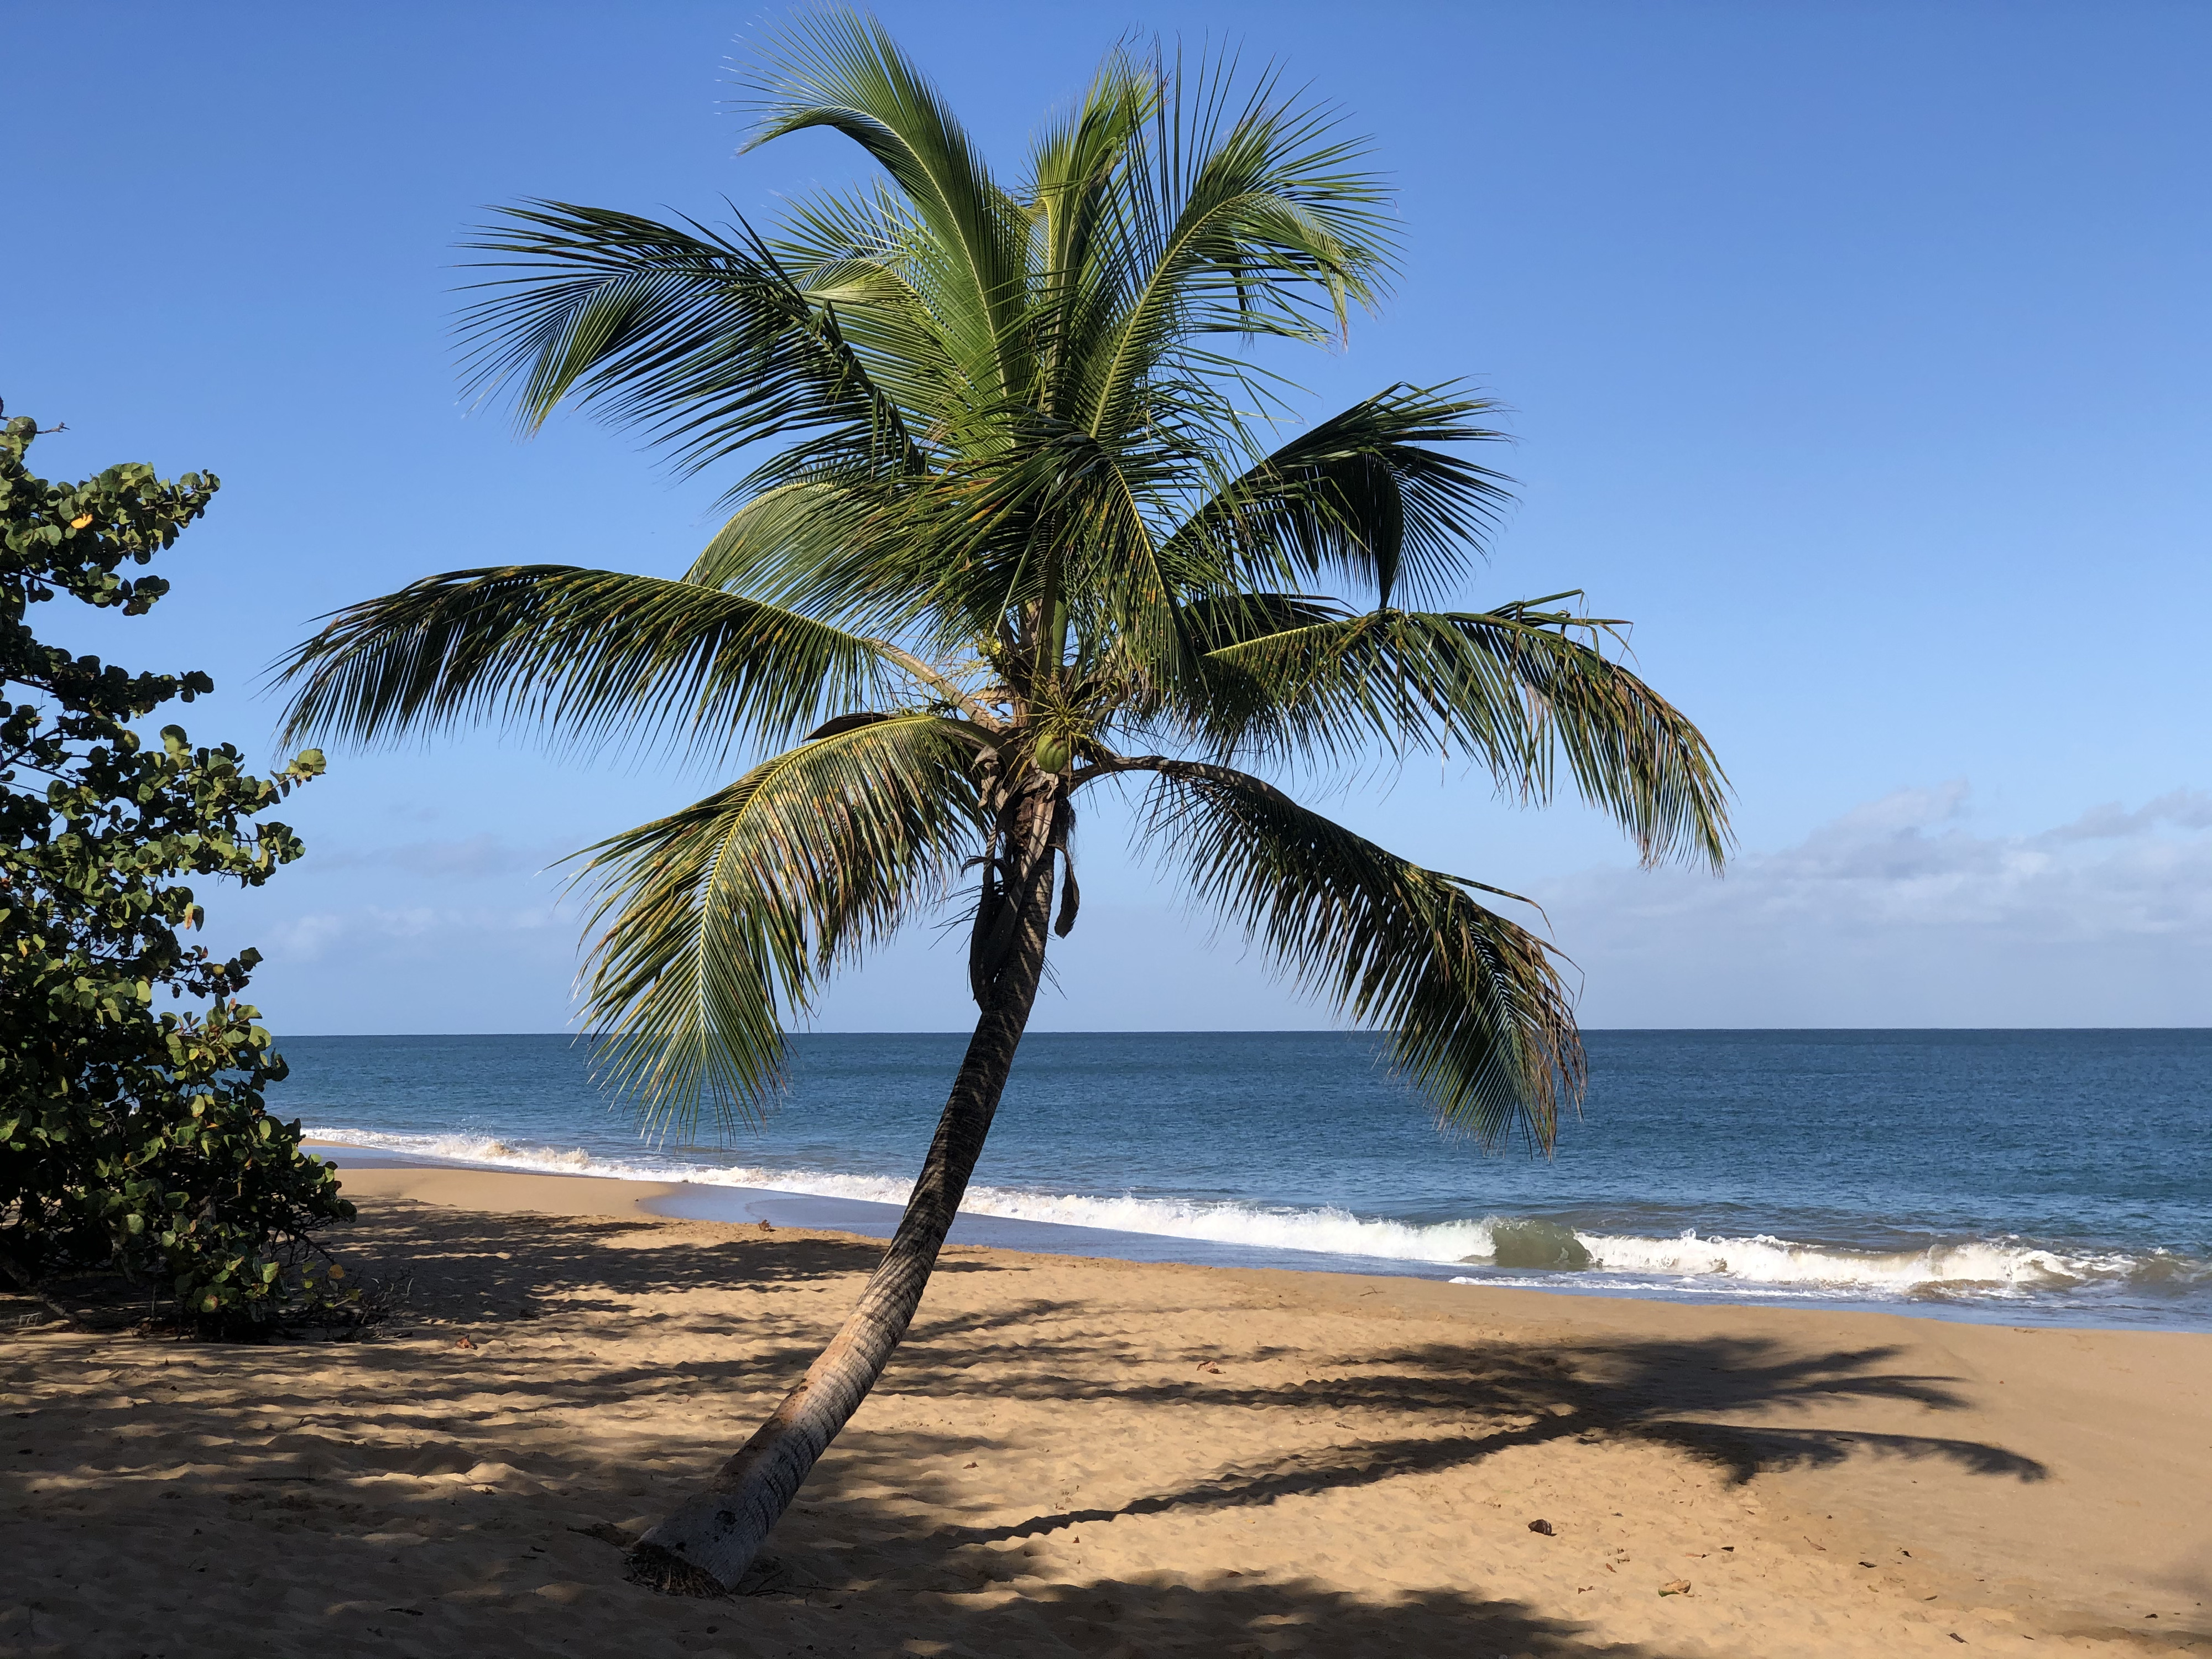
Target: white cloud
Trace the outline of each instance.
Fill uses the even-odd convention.
[[[1585,1014],[1594,1024],[2203,1024],[2212,1018],[2212,797],[2179,789],[2131,811],[2112,804],[2035,835],[1980,835],[1968,826],[1969,789],[1957,781],[1935,789],[1903,790],[1856,809],[1781,851],[1743,854],[1720,880],[1685,872],[1595,871],[1557,884],[1543,894],[1561,942],[1587,975]]]
[[[2051,838],[2063,841],[2123,837],[2142,834],[2163,823],[2185,830],[2212,829],[2212,795],[2196,790],[2178,789],[2153,800],[2134,813],[2127,812],[2116,802],[2090,809],[2072,823],[2050,832]]]
[[[368,905],[343,910],[306,913],[265,928],[264,954],[275,962],[316,962],[339,951],[388,955],[421,955],[460,943],[478,945],[489,936],[534,933],[558,924],[574,931],[574,919],[555,906],[440,908],[429,906],[391,907]]]
[[[476,879],[539,873],[574,848],[516,848],[493,834],[484,833],[458,840],[425,841],[368,849],[345,848],[317,849],[307,869],[319,872],[373,868],[393,868],[417,877],[454,879]]]

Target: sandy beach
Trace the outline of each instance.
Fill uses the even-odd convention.
[[[2212,1653],[2212,1335],[2003,1328],[1879,1315],[1597,1300],[1409,1280],[1150,1265],[952,1249],[906,1346],[777,1534],[770,1591],[722,1601],[660,1599],[623,1582],[620,1546],[738,1443],[832,1330],[881,1247],[848,1236],[657,1219],[640,1207],[665,1188],[421,1167],[349,1171],[362,1219],[334,1243],[361,1271],[413,1275],[412,1299],[374,1340],[251,1348],[76,1333],[27,1323],[28,1302],[5,1303],[0,1656],[1052,1655],[1814,1656],[1909,1652]]]

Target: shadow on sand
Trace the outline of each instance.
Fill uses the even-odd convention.
[[[1170,1408],[1189,1402],[1284,1418],[1284,1455],[1229,1462],[1120,1504],[967,1522],[976,1504],[948,1474],[988,1443],[981,1434],[855,1430],[824,1464],[779,1536],[782,1592],[719,1602],[658,1598],[623,1583],[616,1522],[656,1511],[810,1361],[854,1276],[874,1266],[879,1244],[836,1238],[672,1238],[638,1223],[464,1212],[385,1206],[348,1240],[349,1260],[414,1274],[416,1296],[390,1334],[437,1339],[228,1352],[112,1336],[0,1341],[0,1367],[38,1399],[0,1473],[0,1549],[38,1589],[0,1607],[0,1653],[224,1652],[222,1631],[260,1630],[272,1651],[828,1654],[1486,1655],[1668,1659],[1657,1648],[1599,1643],[1582,1626],[1516,1601],[1436,1589],[1357,1596],[1300,1579],[1161,1569],[1136,1581],[1035,1577],[1014,1542],[1127,1516],[1228,1510],[1474,1465],[1506,1450],[1570,1438],[1662,1444],[1746,1482],[1765,1472],[1869,1455],[1929,1459],[1974,1477],[2040,1480],[2039,1464],[1975,1439],[1721,1421],[1850,1399],[1962,1409],[1948,1379],[1896,1370],[1893,1347],[1804,1352],[1753,1340],[1650,1340],[1539,1351],[1474,1336],[1365,1354],[1351,1374],[1257,1387],[1227,1376],[1145,1382],[1126,1341],[1085,1332],[1079,1304],[1001,1295],[988,1311],[923,1316],[881,1385],[884,1395],[926,1398],[949,1424],[988,1399]],[[536,1365],[500,1358],[526,1329],[588,1355],[598,1315],[621,1311],[685,1337],[683,1363]],[[635,1309],[635,1299],[740,1285],[759,1293],[744,1316]],[[191,1553],[190,1595],[137,1577],[132,1564]],[[1322,1448],[1291,1428],[1327,1413],[1347,1427]],[[953,1273],[1020,1272],[1018,1259],[948,1261]],[[152,1375],[168,1359],[179,1382],[118,1384],[101,1377]],[[1395,1427],[1383,1437],[1358,1432],[1362,1413]],[[457,1328],[489,1350],[459,1355]]]
[[[1855,1454],[1938,1461],[1970,1474],[2039,1482],[2049,1473],[2039,1462],[1985,1442],[1958,1437],[1710,1420],[1729,1414],[1770,1413],[1850,1399],[1901,1401],[1942,1411],[1965,1407],[1948,1379],[1882,1369],[1899,1352],[1882,1346],[1806,1355],[1765,1340],[1716,1338],[1689,1341],[1618,1340],[1596,1350],[1564,1347],[1537,1353],[1510,1344],[1433,1344],[1370,1358],[1358,1376],[1275,1388],[1207,1387],[1196,1382],[1111,1389],[1055,1377],[992,1390],[1048,1400],[1113,1399],[1131,1403],[1230,1403],[1257,1412],[1356,1411],[1369,1407],[1431,1418],[1441,1426],[1507,1419],[1509,1425],[1479,1431],[1350,1440],[1323,1453],[1300,1451],[1272,1464],[1249,1464],[1114,1509],[1040,1515],[1012,1527],[948,1530],[947,1536],[982,1539],[1022,1536],[1127,1514],[1263,1505],[1279,1498],[1466,1467],[1509,1449],[1571,1438],[1587,1443],[1632,1440],[1667,1446],[1724,1471],[1739,1485],[1765,1472],[1837,1464]],[[941,1365],[915,1373],[911,1352],[884,1386],[939,1395],[960,1390],[958,1372]]]

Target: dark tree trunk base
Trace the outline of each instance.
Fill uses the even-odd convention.
[[[734,1588],[726,1588],[707,1571],[658,1547],[642,1546],[632,1549],[627,1559],[625,1577],[629,1582],[662,1595],[711,1599],[778,1595],[793,1591],[797,1582],[791,1568],[778,1559],[764,1555],[757,1557]]]
[[[628,1557],[625,1577],[632,1583],[665,1595],[699,1597],[721,1597],[743,1592],[744,1579],[736,1590],[730,1589],[707,1571],[687,1562],[683,1558],[657,1546],[641,1545],[632,1547]],[[766,1564],[757,1559],[755,1568]]]

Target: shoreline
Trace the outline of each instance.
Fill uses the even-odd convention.
[[[979,1654],[1538,1656],[1541,1659],[1867,1659],[1901,1652],[2179,1654],[2212,1645],[2212,1334],[1972,1325],[1883,1313],[1571,1297],[1404,1278],[1155,1264],[949,1246],[907,1342],[775,1534],[785,1589],[735,1604],[655,1596],[623,1583],[617,1551],[740,1443],[838,1325],[878,1254],[851,1234],[657,1218],[668,1185],[420,1164],[354,1168],[347,1183],[362,1216],[331,1242],[367,1273],[412,1278],[412,1299],[375,1340],[240,1348],[28,1328],[0,1334],[0,1376],[29,1449],[0,1463],[0,1548],[23,1570],[0,1589],[0,1655],[229,1655],[249,1627],[276,1651],[470,1654]]]
[[[963,1209],[951,1242],[992,1249],[1147,1263],[1394,1278],[1456,1285],[1487,1294],[1508,1289],[1564,1298],[1886,1314],[1947,1323],[2031,1326],[2061,1330],[2212,1332],[2212,1310],[2190,1310],[2157,1318],[2069,1304],[2055,1297],[2007,1298],[1993,1295],[1856,1294],[1846,1284],[1802,1281],[1802,1289],[1760,1281],[1618,1284],[1619,1273],[1584,1279],[1563,1271],[1554,1282],[1531,1282],[1533,1269],[1496,1269],[1476,1259],[1455,1263],[1419,1257],[1368,1255],[1279,1245],[1233,1243],[1188,1233],[1129,1231]],[[572,1175],[459,1160],[311,1136],[303,1143],[344,1170],[398,1168],[453,1170],[489,1176],[595,1182],[624,1191],[617,1208],[670,1218],[791,1226],[888,1240],[900,1206],[878,1200],[672,1176],[668,1181],[600,1172]]]

